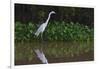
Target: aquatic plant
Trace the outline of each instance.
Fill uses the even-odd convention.
[[[94,29],[92,28],[90,28],[87,26],[77,23],[69,22],[71,23],[59,22],[55,22],[57,21],[49,23],[44,33],[43,34],[43,39],[46,40],[51,41],[55,40],[60,41],[58,40],[69,41],[80,41],[81,40],[82,41],[93,40],[94,36]],[[15,41],[23,41],[38,40],[36,39],[41,40],[41,39],[39,36],[38,38],[33,34],[37,29],[38,28],[36,24],[31,22],[27,24],[22,23],[18,22],[16,22],[15,25]]]

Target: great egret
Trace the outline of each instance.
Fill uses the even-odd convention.
[[[35,35],[38,36],[41,32],[41,37],[42,39],[42,35],[48,23],[48,22],[50,19],[51,14],[55,14],[54,10],[53,12],[52,10],[49,14],[47,19],[45,23],[41,24],[37,31],[36,30]]]
[[[45,56],[43,52],[38,49],[36,49],[35,52],[36,53],[38,58],[43,62],[41,63],[48,64],[48,61]]]
[[[47,19],[45,23],[41,24],[37,31],[35,33],[36,37],[37,35],[38,37],[41,32],[41,37],[42,39],[42,35],[50,19],[51,14],[55,14],[54,10],[53,12],[52,10],[49,14]],[[38,49],[36,49],[35,52],[36,53],[38,58],[42,61],[42,63],[48,64],[48,61],[45,56],[42,50],[41,51]]]

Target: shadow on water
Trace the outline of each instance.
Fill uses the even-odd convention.
[[[72,42],[70,42],[66,41],[68,42],[60,41],[50,41],[52,42],[48,41],[50,42],[46,41],[41,42],[39,41],[33,41],[31,42],[21,42],[23,43],[19,42],[16,42],[15,45],[15,65],[19,65],[34,64],[41,64],[41,62],[37,57],[34,51],[36,49],[42,49],[42,51],[43,51],[45,55],[48,60],[49,63],[56,63],[65,62],[69,62],[84,61],[90,61],[94,60],[94,45],[93,41],[83,42],[76,42],[78,41]]]

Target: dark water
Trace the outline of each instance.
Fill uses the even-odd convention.
[[[19,65],[34,64],[41,64],[41,62],[37,57],[34,51],[35,49],[39,49],[43,51],[45,55],[48,60],[49,63],[56,63],[65,62],[69,62],[84,61],[90,61],[94,60],[94,45],[93,41],[88,41],[80,42],[74,41],[76,42],[64,41],[56,41],[56,42],[54,41],[50,42],[46,41],[40,42],[42,41],[34,41],[30,42],[16,42],[15,45],[15,65]]]

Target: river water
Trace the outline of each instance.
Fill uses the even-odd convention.
[[[41,64],[41,62],[37,57],[34,51],[36,49],[42,50],[48,60],[49,63],[55,63],[70,62],[85,61],[90,61],[94,60],[94,42],[92,41],[80,41],[82,42],[76,41],[73,42],[69,41],[41,41],[43,42],[39,41],[33,41],[29,42],[15,42],[15,65],[20,65],[35,64]]]

